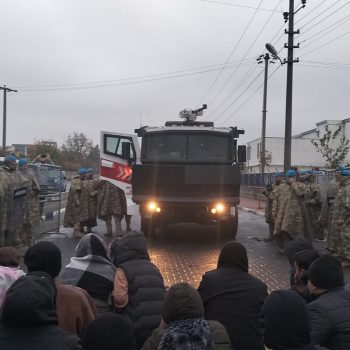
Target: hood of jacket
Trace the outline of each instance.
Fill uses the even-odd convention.
[[[119,240],[113,241],[110,247],[110,256],[115,266],[118,266],[126,261],[138,259],[143,259],[150,260],[147,247],[147,243],[144,235],[140,232],[130,232],[125,235]]]
[[[56,309],[55,305],[56,289],[54,281],[51,276],[43,272],[32,272],[18,279],[9,289],[6,295],[2,310],[1,320],[2,324],[11,327],[24,327],[44,325],[57,325],[57,320]]]

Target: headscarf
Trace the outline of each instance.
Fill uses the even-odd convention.
[[[242,244],[238,242],[233,241],[225,244],[221,251],[218,259],[218,263],[217,268],[228,267],[236,267],[244,271],[244,272],[248,272],[249,265],[248,264],[247,250]]]

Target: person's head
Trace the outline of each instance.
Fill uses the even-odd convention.
[[[59,249],[56,245],[51,242],[45,241],[40,241],[30,248],[27,251],[24,258],[24,262],[29,272],[38,271],[43,271],[50,275],[53,279],[57,277],[61,269],[61,253]]]
[[[285,176],[285,174],[281,172],[276,172],[278,173],[275,173],[274,177],[274,181],[276,185],[279,185],[283,180]]]
[[[342,177],[341,175],[341,171],[346,170],[348,169],[344,166],[338,166],[335,170],[335,174],[337,182],[338,181],[340,181]]]
[[[295,292],[290,290],[280,290],[278,291],[273,291],[266,299],[262,308],[263,337],[265,346],[270,349],[276,350],[287,349],[297,349],[304,346],[310,345],[311,341],[311,326],[305,301]]]
[[[173,285],[167,292],[165,296],[163,307],[162,318],[166,324],[176,321],[191,319],[204,318],[204,307],[200,296],[197,290],[189,284],[184,282],[180,282]]]
[[[313,261],[317,259],[320,255],[314,250],[303,250],[296,253],[295,252],[294,259],[295,279],[297,282],[301,282],[302,284],[307,285],[308,281],[307,270]]]
[[[287,181],[294,180],[296,180],[297,175],[297,171],[292,169],[290,171],[289,169],[286,173],[286,175]]]
[[[2,307],[1,322],[6,326],[15,328],[40,326],[44,325],[57,325],[57,321],[55,301],[56,295],[56,288],[53,278],[44,272],[32,272],[18,279],[8,290]]]
[[[328,255],[323,255],[315,260],[310,266],[307,271],[308,279],[308,286],[311,294],[320,294],[327,290],[335,288],[344,286],[344,277],[342,268],[340,263],[336,257]]]
[[[300,180],[304,182],[310,182],[314,181],[314,171],[312,170],[302,170],[300,173]]]
[[[23,158],[21,158],[18,160],[18,164],[19,170],[27,170],[28,168],[28,163],[27,159]]]
[[[225,244],[221,250],[219,255],[217,267],[219,268],[228,267],[235,267],[247,272],[249,268],[247,252],[246,248],[240,243],[235,241],[233,241]]]
[[[20,264],[21,255],[19,251],[16,249],[12,247],[3,247],[1,248],[0,249],[0,264],[1,266],[10,267],[18,267]]]
[[[39,157],[39,159],[40,163],[45,164],[47,164],[48,160],[48,156],[47,153],[41,153]]]
[[[138,259],[143,259],[150,260],[147,246],[147,242],[142,232],[132,231],[134,232],[129,232],[120,239],[112,241],[109,248],[109,254],[110,258],[115,266],[117,266],[120,264],[129,260]]]
[[[82,237],[79,242],[76,248],[76,256],[79,257],[84,257],[88,255],[91,255],[103,257],[103,258],[108,259],[107,252],[107,247],[104,241],[98,236],[94,234],[90,233]]]
[[[93,178],[93,174],[94,176],[93,171],[93,169],[92,168],[88,168],[87,170],[86,168],[86,175],[85,175],[87,180],[92,180]]]
[[[15,171],[17,168],[17,158],[15,156],[11,155],[10,156],[6,156],[4,160],[4,165],[9,169],[12,171]]]
[[[103,314],[89,324],[86,329],[82,337],[82,346],[84,350],[101,350],[99,349],[108,350],[136,350],[136,342],[134,333],[132,327],[123,316],[110,313],[111,314]]]
[[[347,182],[347,181],[350,177],[350,170],[348,169],[346,170],[342,170],[340,173],[340,183],[342,184]]]

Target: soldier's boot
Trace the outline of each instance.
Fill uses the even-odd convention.
[[[269,224],[269,236],[263,239],[264,242],[269,242],[273,240],[274,238],[273,234],[274,230],[274,225],[270,223]]]
[[[115,219],[116,232],[116,236],[119,237],[121,237],[123,235],[122,230],[122,225],[121,223],[122,217],[118,215],[116,215],[114,219]]]
[[[127,232],[132,231],[131,226],[131,215],[127,215],[125,216],[126,226],[126,230]]]
[[[113,232],[112,234],[112,224],[111,217],[109,216],[105,219],[106,227],[106,233],[103,235],[108,236],[112,236]]]
[[[73,238],[81,238],[83,236],[81,232],[81,227],[80,223],[78,223],[74,224]]]

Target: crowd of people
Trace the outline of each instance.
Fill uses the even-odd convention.
[[[113,220],[115,224],[115,236],[119,237],[122,236],[122,219],[125,218],[126,224],[126,232],[131,231],[131,215],[128,215],[126,198],[123,190],[106,180],[101,180],[94,177],[92,169],[81,168],[76,176],[72,180],[68,195],[67,203],[64,220],[64,227],[73,227],[73,237],[80,238],[86,233],[91,233],[93,227],[97,226],[97,217],[106,223],[106,236],[113,236]]]
[[[204,274],[198,288],[183,282],[167,286],[157,266],[151,262],[145,237],[142,233],[132,231],[106,245],[104,239],[93,233],[86,234],[78,242],[76,256],[72,257],[68,265],[61,269],[61,251],[53,242],[40,241],[27,250],[23,260],[28,273],[20,270],[20,255],[17,249],[10,247],[0,247],[0,349],[15,350],[48,349],[71,350],[75,349],[92,350],[185,350],[210,349],[259,350],[269,349],[278,350],[350,350],[350,291],[345,289],[343,272],[339,259],[330,255],[319,256],[309,245],[295,244],[291,261],[295,267],[290,289],[272,291],[269,295],[266,283],[249,273],[249,263],[246,247],[235,241],[226,243],[219,254],[217,268]]]
[[[350,267],[350,169],[340,166],[335,171],[335,180],[328,185],[326,202],[322,201],[319,185],[316,180],[317,171],[307,170],[302,171],[290,170],[285,173],[275,173],[274,178],[274,183],[265,190],[266,204],[265,218],[269,226],[269,236],[264,241],[276,240],[279,246],[280,252],[284,253],[286,245],[292,240],[298,238],[303,238],[311,243],[313,239],[326,239],[327,248],[331,254],[337,257],[341,260],[343,267]]]

